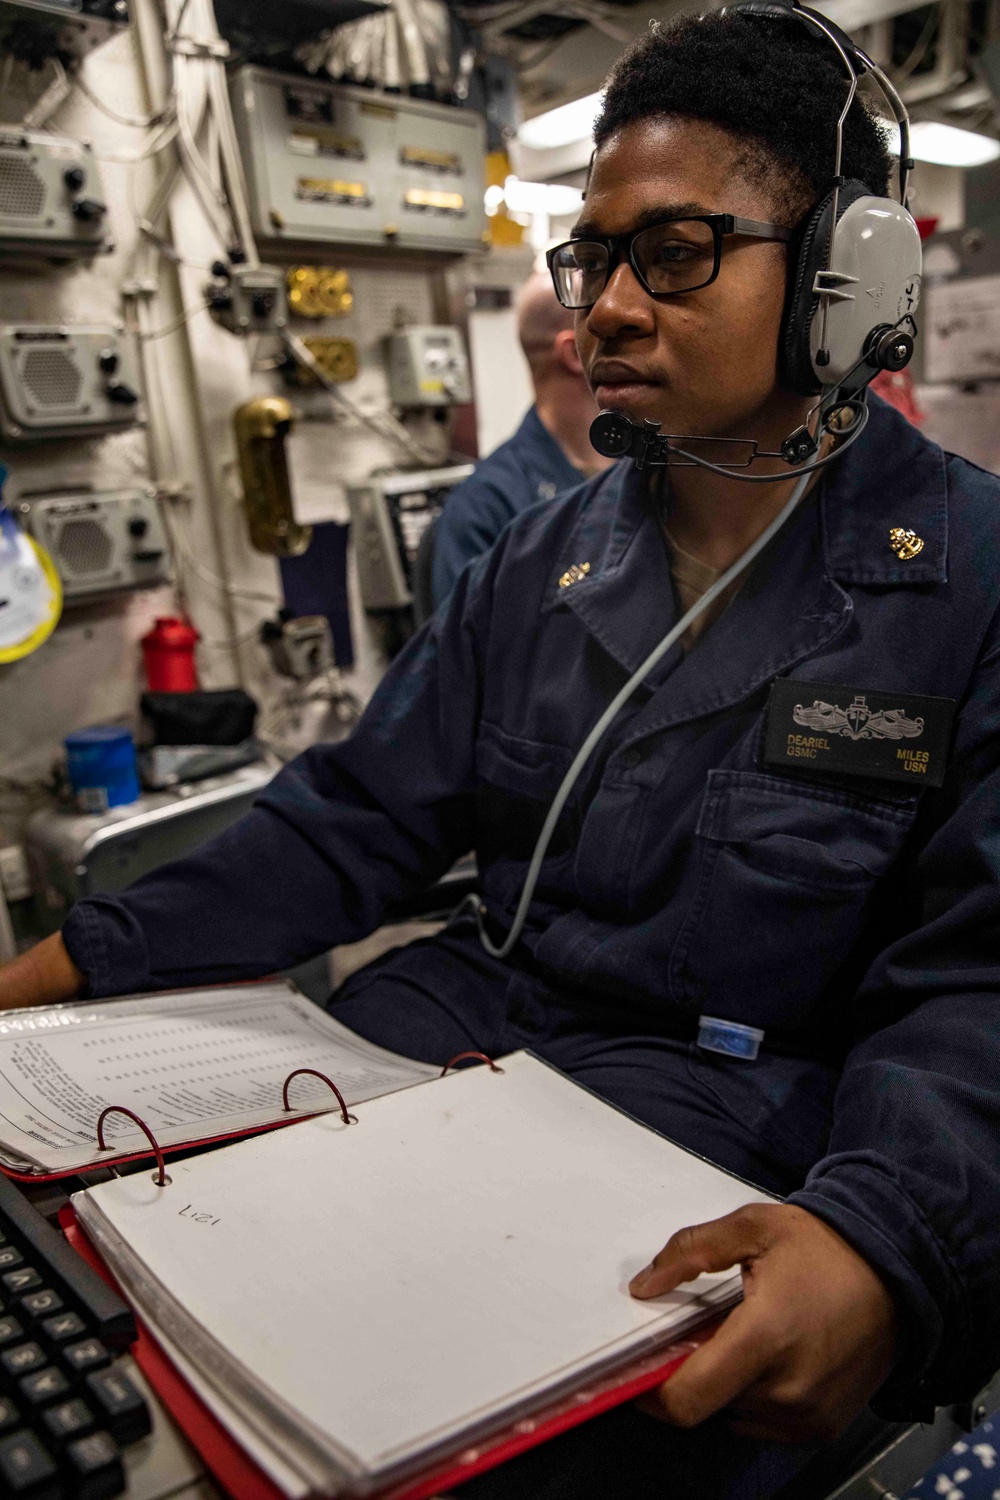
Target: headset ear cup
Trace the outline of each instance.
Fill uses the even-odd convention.
[[[779,346],[781,379],[784,388],[796,394],[815,396],[823,389],[813,365],[810,343],[812,323],[820,301],[813,291],[816,274],[826,267],[830,236],[832,192],[820,201],[802,224],[798,237],[790,250],[786,301],[782,331]],[[859,181],[851,179],[841,188],[838,199],[838,221],[847,207],[861,197],[871,195],[871,189]]]

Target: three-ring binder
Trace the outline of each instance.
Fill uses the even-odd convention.
[[[125,1106],[109,1105],[101,1113],[97,1122],[96,1131],[99,1151],[111,1151],[113,1147],[106,1144],[104,1132],[104,1121],[111,1114],[123,1114],[141,1129],[149,1142],[157,1164],[157,1172],[152,1175],[157,1186],[168,1186],[172,1181],[165,1169],[165,1154],[148,1124],[136,1113]],[[358,1124],[357,1117],[349,1112],[345,1099],[340,1089],[328,1075],[310,1067],[300,1067],[287,1074],[282,1087],[282,1104],[285,1112],[291,1113],[296,1109],[289,1101],[289,1086],[296,1077],[306,1075],[315,1077],[328,1086],[336,1098],[341,1117],[345,1125]],[[478,1061],[486,1064],[493,1073],[503,1073],[504,1069],[485,1053],[477,1050],[466,1050],[452,1057],[444,1066],[439,1076],[443,1078],[456,1065],[464,1061]],[[192,1142],[168,1149],[180,1151],[192,1149]],[[321,1112],[311,1109],[302,1117],[308,1117]],[[117,1166],[113,1162],[110,1169],[117,1174]],[[134,1153],[129,1153],[127,1159],[134,1159]]]

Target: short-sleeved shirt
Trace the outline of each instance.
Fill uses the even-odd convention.
[[[553,499],[557,494],[578,484],[584,475],[574,467],[540,419],[536,407],[532,405],[515,434],[477,465],[475,473],[452,492],[434,533],[433,592],[435,606],[439,606],[449,595],[459,574],[470,560],[488,550],[511,519],[535,503]]]

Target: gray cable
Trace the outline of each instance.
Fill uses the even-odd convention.
[[[745,571],[783,526],[798,505],[808,487],[811,475],[800,478],[791,497],[780,512],[755,541],[716,581],[668,632],[617,694],[596,722],[577,753],[552,802],[535,846],[512,925],[502,945],[495,946],[484,929],[485,906],[478,894],[470,896],[455,910],[454,917],[470,906],[474,913],[481,942],[487,953],[496,958],[506,959],[517,943],[523,930],[545,856],[558,820],[573,789],[589,759],[620,710],[672,646],[729,585]]]

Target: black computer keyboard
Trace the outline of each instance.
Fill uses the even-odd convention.
[[[0,1497],[22,1500],[106,1500],[125,1491],[122,1448],[149,1434],[152,1426],[148,1407],[115,1353],[128,1347],[137,1334],[131,1311],[8,1179],[0,1175]]]

